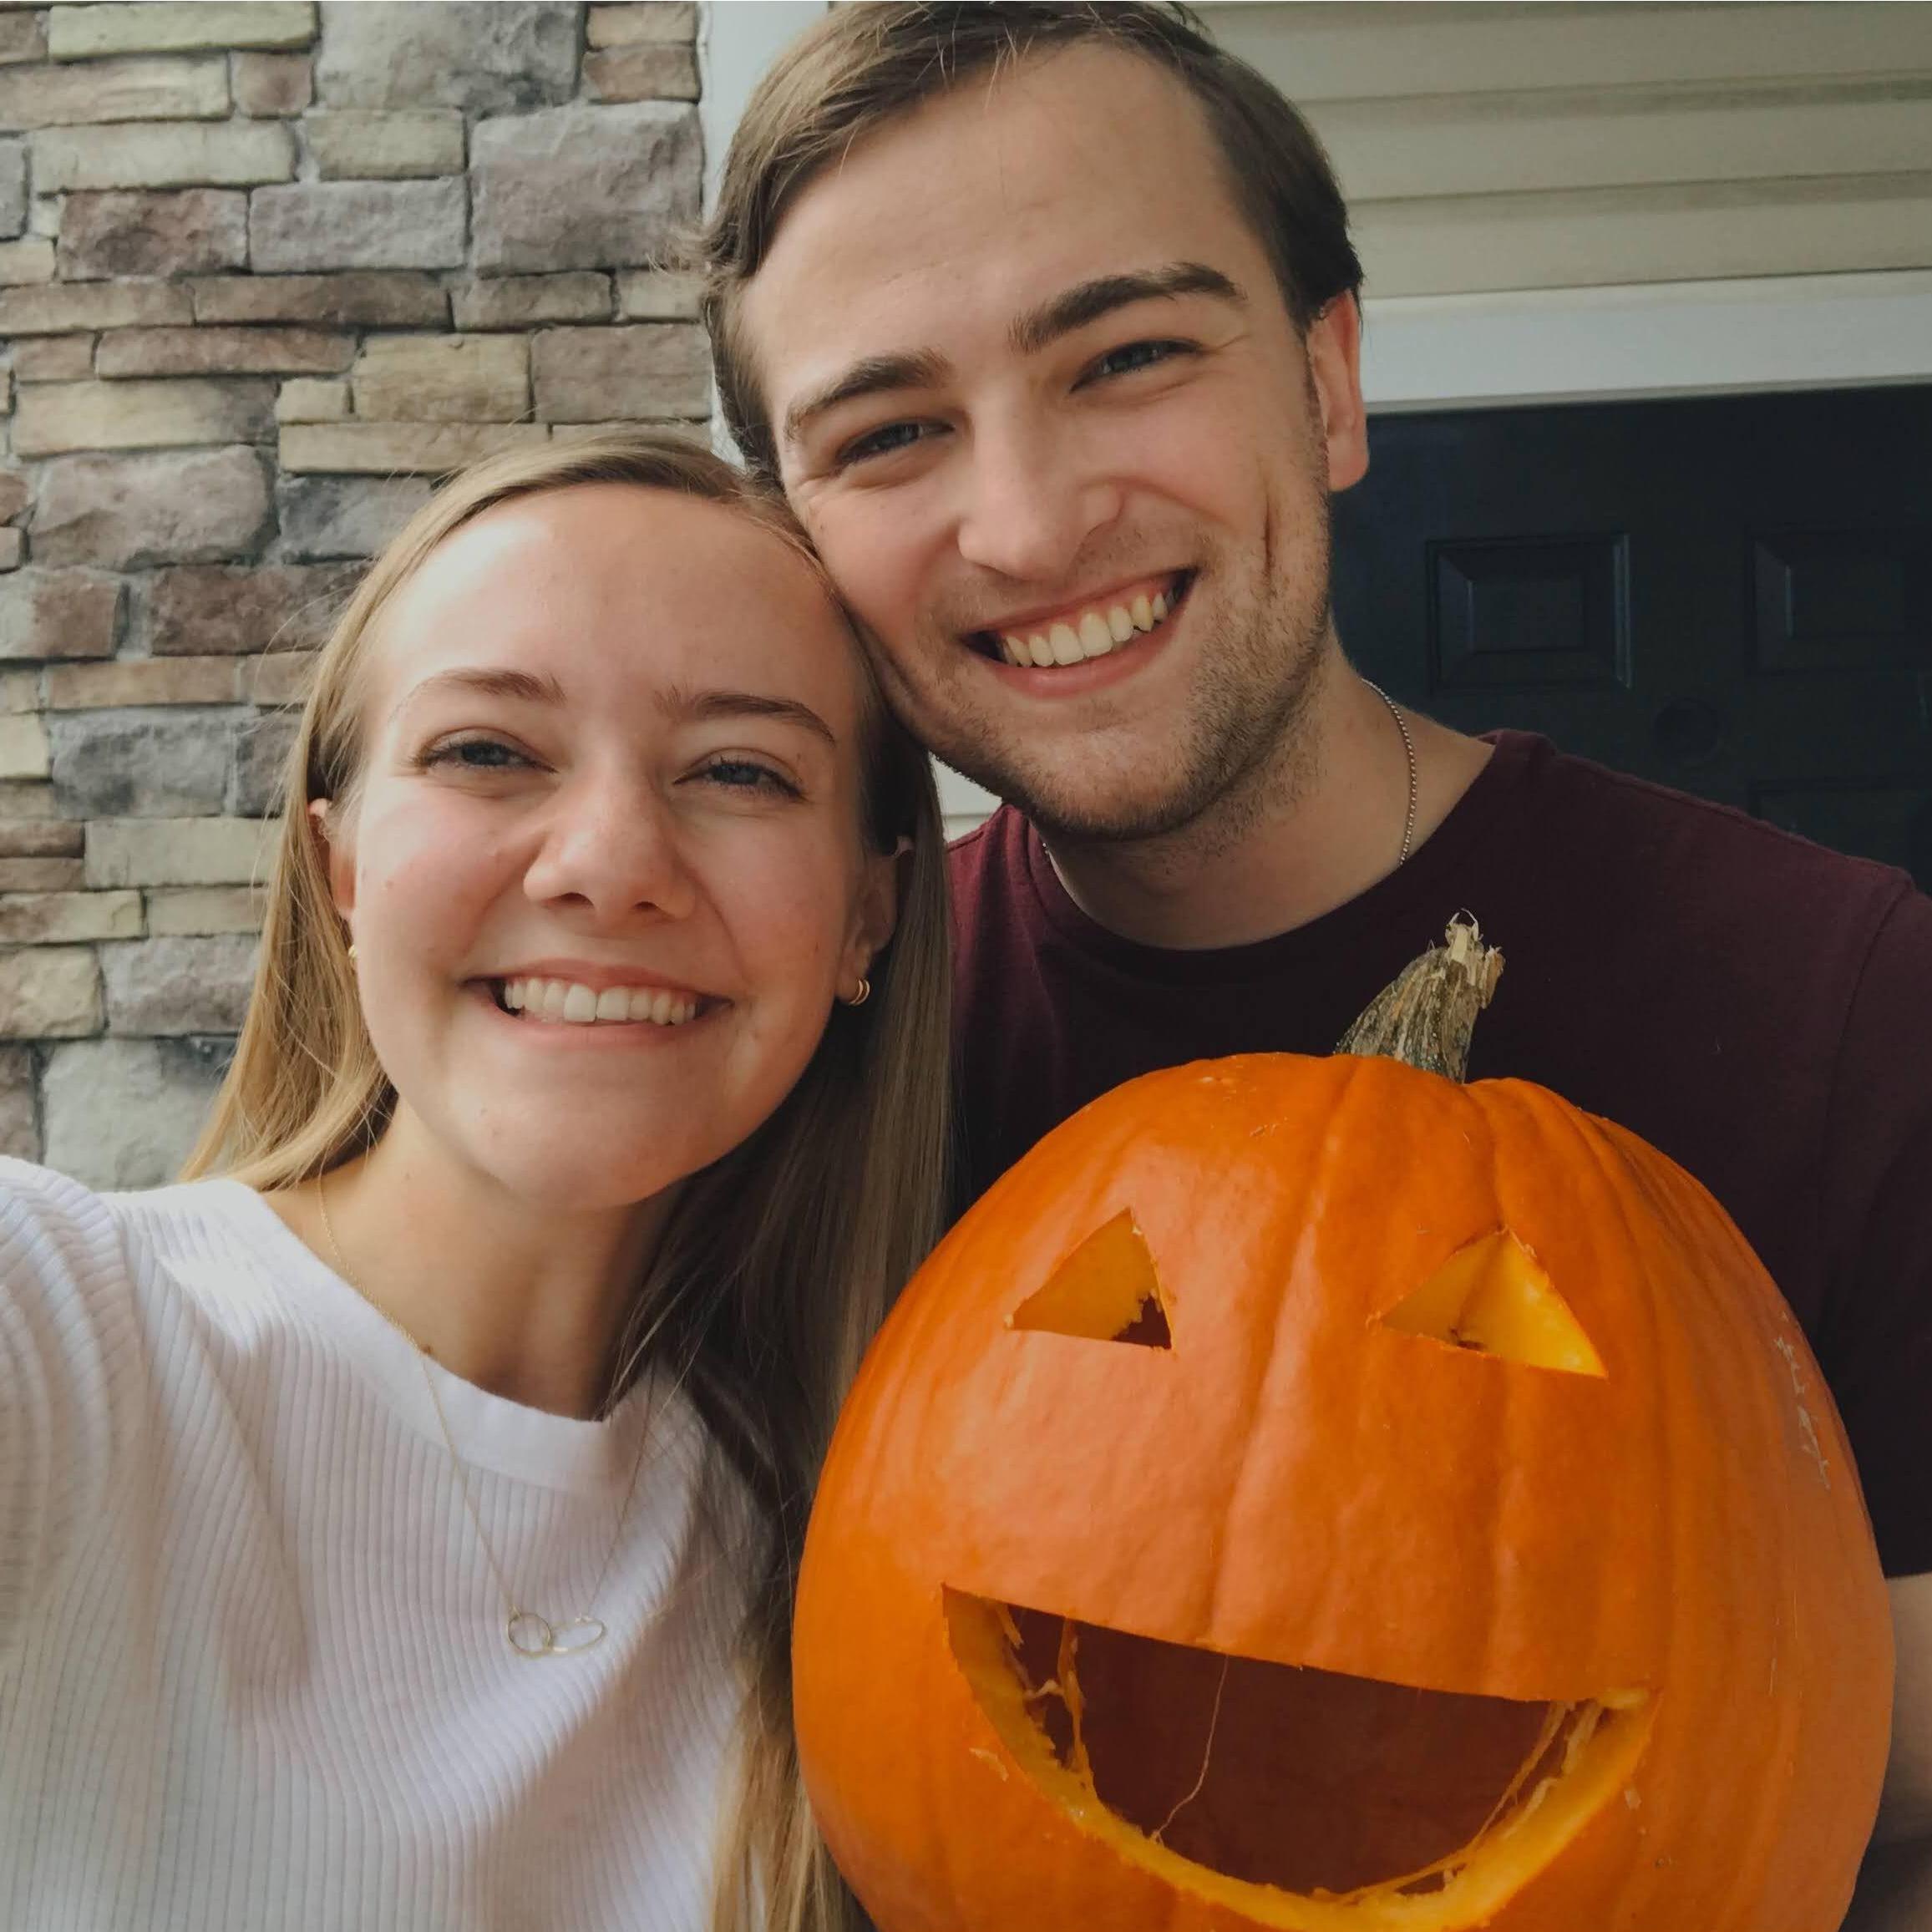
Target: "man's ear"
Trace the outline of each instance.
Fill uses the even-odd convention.
[[[1333,297],[1311,324],[1304,338],[1311,378],[1319,408],[1327,459],[1330,491],[1343,490],[1362,479],[1369,467],[1365,409],[1361,383],[1362,317],[1356,297],[1351,291]]]
[[[314,799],[307,807],[312,824],[312,834],[318,842],[332,901],[337,912],[346,921],[353,913],[355,879],[352,849],[332,800]]]

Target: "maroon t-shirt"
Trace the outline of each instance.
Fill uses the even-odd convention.
[[[1337,910],[1277,937],[1220,951],[1169,951],[1118,938],[1079,911],[1057,880],[1035,830],[1007,808],[951,849],[957,979],[955,1029],[965,1199],[971,1199],[1054,1125],[1114,1084],[1163,1066],[1258,1049],[1325,1054],[1379,990],[1466,908],[1505,956],[1506,971],[1476,1032],[1469,1076],[1529,1078],[1639,1133],[1700,1178],[1736,1220],[1793,1306],[1833,1389],[1856,1453],[1888,1573],[1932,1571],[1932,905],[1902,872],[1839,856],[1745,816],[1561,754],[1544,738],[1501,732],[1488,764],[1434,834],[1395,872]]]

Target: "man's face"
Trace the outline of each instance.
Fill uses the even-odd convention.
[[[993,82],[979,76],[865,140],[799,198],[746,296],[742,332],[773,428],[784,487],[876,649],[894,705],[939,756],[1019,804],[1050,831],[1102,839],[1149,836],[1191,823],[1265,766],[1292,732],[1327,641],[1327,496],[1366,468],[1352,303],[1342,300],[1299,337],[1261,243],[1235,208],[1205,120],[1180,84],[1141,56],[1081,45],[1027,59]]]

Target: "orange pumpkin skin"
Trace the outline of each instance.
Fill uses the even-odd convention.
[[[832,1852],[882,1932],[1230,1932],[1262,1924],[1433,1932],[1482,1924],[1514,1932],[1836,1932],[1875,1811],[1890,1716],[1889,1605],[1843,1433],[1800,1330],[1740,1234],[1699,1184],[1637,1138],[1522,1082],[1457,1084],[1389,1061],[1264,1055],[1155,1072],[1103,1098],[1049,1135],[961,1220],[906,1291],[862,1367],[828,1458],[807,1543],[794,1639],[796,1724],[808,1788]],[[1239,1657],[1485,1697],[1571,1701],[1642,1691],[1644,1732],[1611,1790],[1506,1883],[1336,1904],[1291,1897],[1268,1915],[1123,1853],[1097,1815],[1049,1793],[1003,1736],[955,1652],[949,1591]],[[1462,1248],[1502,1228],[1529,1250],[1601,1358],[1601,1375],[1572,1374],[1453,1347],[1383,1319]],[[1010,1318],[1094,1232],[1125,1212],[1141,1232],[1159,1275],[1170,1348],[1008,1326]]]

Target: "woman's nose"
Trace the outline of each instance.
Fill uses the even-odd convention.
[[[678,918],[689,913],[696,898],[695,883],[680,845],[675,814],[653,786],[600,780],[573,785],[559,796],[540,849],[525,875],[525,890],[532,898],[546,904],[575,905],[606,921],[622,921],[642,910]]]

